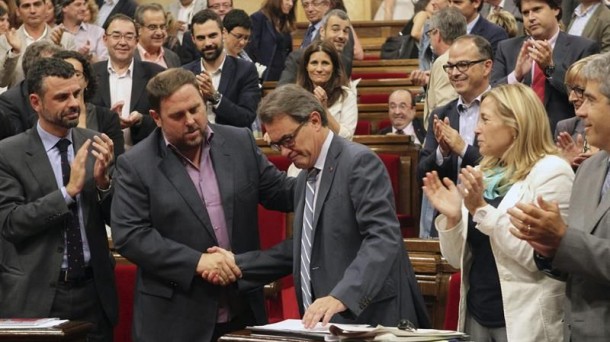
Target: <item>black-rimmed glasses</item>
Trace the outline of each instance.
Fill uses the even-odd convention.
[[[567,84],[568,83],[565,84],[567,91],[568,95],[573,91],[578,98],[581,99],[584,97],[584,93],[585,89],[581,87],[575,85]]]
[[[437,30],[437,28],[432,28],[430,29],[425,32],[425,36],[429,38],[430,38],[431,35],[433,31]]]
[[[448,73],[452,72],[455,67],[458,71],[463,73],[467,71],[471,66],[488,60],[489,59],[478,59],[480,60],[470,61],[460,61],[454,64],[448,63],[444,65],[443,66],[443,70],[447,73]]]
[[[295,143],[295,140],[300,130],[304,125],[308,123],[308,121],[304,121],[306,122],[301,123],[291,134],[285,135],[279,140],[275,142],[270,142],[269,144],[272,150],[279,152],[281,152],[282,147],[290,149],[290,148],[294,147]]]

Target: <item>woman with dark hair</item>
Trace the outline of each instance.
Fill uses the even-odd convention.
[[[340,56],[332,43],[324,41],[314,41],[304,52],[302,61],[298,68],[297,79],[297,84],[314,94],[329,112],[328,121],[329,128],[337,135],[351,140],[356,127],[358,114],[356,88],[352,87],[345,73]]]
[[[95,105],[88,102],[92,97],[96,91],[97,83],[89,62],[83,55],[75,51],[70,51],[64,50],[54,54],[53,57],[61,59],[73,65],[81,84],[82,93],[80,104],[80,114],[78,127],[86,128],[106,134],[113,142],[115,158],[124,152],[124,138],[119,119],[118,114],[111,111],[107,108]]]
[[[284,68],[286,59],[292,50],[292,38],[291,34],[295,29],[295,24],[296,20],[294,2],[293,0],[266,0],[263,4],[260,10],[251,15],[252,25],[250,41],[245,50],[253,61],[258,63],[267,67],[262,78],[263,81],[278,81]]]

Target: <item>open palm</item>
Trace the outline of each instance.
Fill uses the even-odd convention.
[[[450,218],[457,220],[461,219],[461,214],[462,198],[456,186],[450,179],[446,178],[441,182],[436,171],[429,173],[427,173],[423,180],[424,185],[423,190],[431,203],[440,213]]]

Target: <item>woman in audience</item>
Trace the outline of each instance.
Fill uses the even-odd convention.
[[[560,150],[563,157],[571,164],[573,168],[577,168],[582,162],[599,150],[595,147],[588,145],[585,134],[584,125],[584,120],[578,116],[562,120],[558,122],[555,130],[556,144]],[[565,83],[569,98],[568,99],[573,105],[576,111],[580,108],[584,101],[584,96],[585,82],[581,74],[584,67],[591,59],[598,55],[592,55],[579,60],[572,64],[565,73]]]
[[[432,204],[441,214],[436,220],[442,254],[451,265],[461,269],[462,276],[458,329],[469,334],[473,341],[560,341],[562,337],[562,325],[565,284],[548,276],[537,269],[533,248],[526,242],[518,239],[508,232],[512,225],[506,212],[518,202],[535,202],[538,197],[557,203],[562,216],[566,218],[574,175],[569,165],[560,157],[553,143],[546,111],[532,89],[521,84],[500,86],[483,95],[479,122],[475,130],[482,159],[478,167],[462,169],[457,186],[447,178],[440,180],[435,172],[426,174],[423,190]]]
[[[89,62],[83,55],[75,51],[64,51],[56,52],[53,57],[64,60],[73,65],[79,78],[82,88],[80,103],[80,114],[78,126],[104,133],[113,141],[115,158],[124,152],[124,139],[118,115],[107,108],[94,105],[88,102],[95,92],[97,84]]]
[[[341,58],[331,42],[315,41],[304,51],[303,58],[298,68],[297,79],[297,84],[314,94],[329,112],[328,121],[329,128],[336,134],[351,140],[356,127],[358,114],[356,88],[350,87],[350,83],[344,73]]]
[[[96,24],[99,11],[99,8],[95,0],[87,0],[86,2],[85,11],[85,15],[84,22],[91,24]]]
[[[245,50],[253,61],[261,64],[267,67],[263,75],[263,81],[278,81],[284,68],[286,59],[292,50],[292,38],[291,34],[296,28],[295,23],[296,21],[294,4],[292,0],[265,0],[260,10],[251,15],[252,25],[250,41]]]
[[[351,24],[351,29],[352,33],[354,46],[353,47],[353,60],[364,60],[364,51],[360,41],[355,30]],[[343,0],[330,0],[330,10],[339,9],[343,11],[347,14],[347,9],[344,4]]]
[[[489,14],[487,18],[490,22],[495,24],[499,26],[504,29],[507,33],[509,38],[517,37],[518,32],[518,28],[516,18],[509,12],[505,10],[502,9],[498,10],[492,10]]]
[[[415,5],[415,14],[411,22],[411,26],[410,34],[412,38],[419,42],[421,39],[423,32],[424,23],[430,18],[433,13],[433,7],[430,0],[419,0]],[[403,35],[405,34],[403,30]]]
[[[383,20],[387,21],[392,20],[409,20],[413,17],[414,11],[414,0],[383,0],[374,17],[374,21],[379,21]]]

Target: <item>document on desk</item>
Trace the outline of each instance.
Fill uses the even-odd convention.
[[[294,319],[290,319],[276,323],[260,326],[248,327],[252,332],[256,332],[276,335],[288,335],[308,337],[316,340],[327,341],[389,341],[406,342],[429,341],[438,341],[455,339],[459,339],[465,337],[464,333],[448,330],[418,329],[413,331],[401,330],[397,328],[385,327],[382,326],[372,327],[368,325],[348,324],[330,324],[323,328],[320,323],[314,329],[308,329],[304,328],[301,320]]]
[[[8,318],[6,319],[0,319],[0,330],[27,329],[51,328],[69,321],[67,320],[62,320],[58,318]]]

